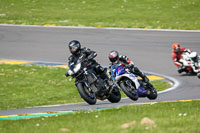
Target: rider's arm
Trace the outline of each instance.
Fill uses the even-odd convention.
[[[68,57],[68,66],[72,63],[74,59],[72,55]],[[69,76],[68,72],[66,72],[65,75],[67,78]]]
[[[189,49],[186,49],[184,50],[190,53],[193,51]]]
[[[127,56],[121,55],[119,57],[119,61],[123,62],[125,64],[134,65],[134,64]]]
[[[129,69],[132,73],[137,75],[141,77],[142,77],[143,81],[145,82],[149,82],[149,79],[144,75],[145,74],[138,69],[140,68],[135,67],[133,62],[126,56],[120,56],[119,59],[120,57],[120,61],[125,62],[123,63],[128,64]]]
[[[185,48],[181,48],[181,51],[186,52],[187,52],[191,53],[192,51],[192,50]]]
[[[69,56],[68,59],[68,66],[73,60],[73,56]]]
[[[178,60],[177,57],[178,56],[174,53],[172,53],[172,59],[174,64],[179,67],[181,64]]]
[[[96,57],[97,55],[97,53],[96,52],[91,50],[87,48],[84,48],[84,54],[86,54],[86,56],[88,59],[92,59]]]

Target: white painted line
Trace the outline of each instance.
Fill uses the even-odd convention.
[[[47,28],[59,28],[68,29],[66,28],[71,29],[93,29],[97,30],[95,29],[111,30],[123,30],[138,31],[159,31],[174,32],[194,32],[199,33],[200,31],[200,30],[186,30],[170,29],[152,29],[136,28],[123,28],[107,27],[102,27],[100,28],[96,27],[92,27],[76,26],[53,26],[49,25],[51,26],[37,25],[19,25],[15,24],[17,25],[13,24],[0,24],[0,26],[4,26],[17,27],[32,27]]]
[[[171,91],[175,89],[180,85],[179,81],[172,77],[164,75],[151,72],[145,72],[148,73],[153,74],[159,76],[164,77],[172,82],[173,82],[173,86],[165,90],[158,92],[158,94],[159,94]]]
[[[171,77],[164,75],[151,72],[144,71],[146,72],[144,73],[147,73],[163,77],[167,79],[172,82],[173,82],[173,86],[165,90],[157,92],[159,93],[157,94],[160,94],[171,91],[175,89],[180,85],[179,81],[172,77]],[[82,102],[80,103],[73,103],[65,104],[53,105],[35,106],[36,107],[55,107],[58,106],[56,107],[61,106],[69,106],[70,105],[83,104],[87,102]],[[125,97],[127,98],[120,98],[123,99],[129,99],[129,97]],[[106,99],[105,101],[107,101]]]
[[[36,108],[34,107],[38,108],[42,108],[53,107],[66,106],[72,105],[83,104],[88,104],[85,102],[82,102],[78,103],[72,103],[64,104],[50,105],[37,106],[31,107],[26,107],[29,108]]]
[[[173,82],[173,86],[165,90],[157,92],[159,93],[157,94],[160,94],[171,91],[175,89],[180,85],[179,81],[172,77],[171,77],[164,75],[151,72],[143,71],[143,72],[159,76],[163,77],[167,79],[172,82]],[[34,107],[50,107],[61,106],[65,106],[70,105],[81,104],[79,103],[70,103],[68,104],[63,104],[55,105],[51,105],[37,106]],[[34,62],[38,62],[51,63],[55,63],[64,64],[66,63],[60,62],[52,62],[38,61],[30,61],[34,63]],[[3,59],[6,60],[16,60],[14,59]],[[130,99],[127,97],[125,98],[121,98],[124,99]],[[86,102],[82,102],[80,103],[84,103]],[[25,60],[28,61],[30,60]],[[1,61],[1,57],[0,59]],[[32,108],[31,106],[30,108]]]

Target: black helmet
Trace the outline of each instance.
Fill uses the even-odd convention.
[[[79,50],[80,52],[81,46],[80,42],[76,40],[71,40],[73,41],[69,42],[69,46],[68,44],[70,52],[73,54],[76,54]]]
[[[115,50],[114,50],[110,52],[109,55],[109,59],[112,63],[113,62],[117,61],[119,57],[119,53]]]

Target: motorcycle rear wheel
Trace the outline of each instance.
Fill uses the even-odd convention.
[[[90,94],[89,90],[88,89],[85,85],[84,83],[78,83],[77,86],[77,88],[81,97],[89,104],[92,105],[96,104],[96,100],[97,102],[95,95],[94,94]]]
[[[118,88],[114,88],[112,92],[108,98],[107,97],[108,101],[110,101],[112,103],[118,103],[121,99],[121,94]]]
[[[155,100],[156,99],[158,94],[157,93],[156,89],[154,88],[152,84],[148,83],[149,85],[150,90],[150,94],[146,96],[151,100]]]
[[[138,96],[136,88],[132,85],[130,88],[130,84],[129,86],[126,81],[133,83],[133,81],[131,81],[131,80],[127,78],[128,79],[124,79],[124,80],[120,82],[120,86],[123,91],[126,95],[127,96],[131,99],[135,101],[138,100]]]

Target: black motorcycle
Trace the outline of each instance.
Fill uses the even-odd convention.
[[[121,99],[121,95],[118,87],[114,85],[112,80],[108,78],[107,79],[103,79],[100,75],[95,72],[94,68],[91,61],[87,60],[81,61],[80,59],[69,64],[69,68],[67,72],[68,74],[69,75],[76,79],[75,82],[75,84],[81,97],[85,100],[88,104],[93,105],[96,103],[97,99],[102,100],[108,99],[111,103],[116,103],[120,101]]]

